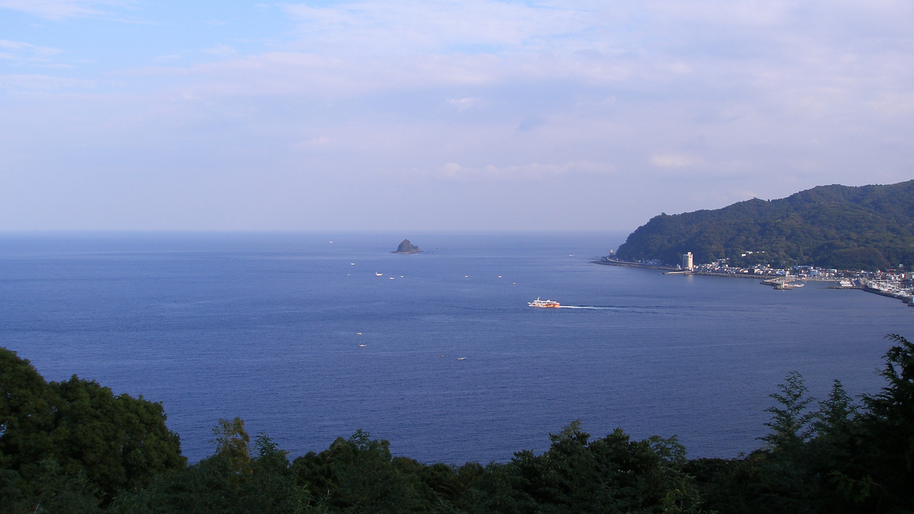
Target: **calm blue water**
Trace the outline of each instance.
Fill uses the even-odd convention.
[[[824,397],[837,377],[851,394],[877,391],[884,382],[874,373],[890,343],[882,338],[889,332],[914,337],[914,310],[897,301],[857,291],[828,290],[823,283],[791,291],[775,291],[752,280],[662,275],[653,271],[594,265],[590,260],[619,245],[626,233],[534,234],[405,234],[426,253],[406,256],[390,254],[405,235],[305,234],[82,234],[0,235],[0,343],[30,360],[47,380],[63,380],[74,374],[128,394],[164,403],[169,426],[181,435],[184,452],[193,462],[212,453],[211,430],[219,418],[243,417],[250,433],[266,432],[294,456],[325,449],[338,436],[348,437],[358,428],[390,441],[393,453],[428,462],[506,461],[519,449],[546,450],[549,436],[577,418],[597,438],[620,426],[635,438],[678,435],[691,456],[733,457],[758,447],[775,387],[791,369],[802,373],[813,395]],[[530,309],[526,303],[537,297],[554,299],[578,309]]]

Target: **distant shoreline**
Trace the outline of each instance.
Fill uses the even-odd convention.
[[[622,261],[604,258],[604,259],[592,261],[594,263],[603,265],[627,267],[668,271],[684,271],[678,268],[660,265],[648,264],[643,263]]]
[[[703,271],[694,271],[684,270],[677,267],[622,261],[604,258],[604,259],[591,261],[596,264],[612,266],[628,267],[657,270],[667,272],[663,274],[675,274],[718,277],[725,278],[733,278],[754,279],[762,281],[774,278],[785,278],[777,275],[765,275],[745,273],[718,273]],[[807,277],[802,280],[829,281],[837,281],[833,279],[811,278]]]

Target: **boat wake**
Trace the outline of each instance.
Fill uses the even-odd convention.
[[[620,310],[616,307],[602,306],[580,306],[562,305],[557,308],[566,309],[572,309],[595,310]]]

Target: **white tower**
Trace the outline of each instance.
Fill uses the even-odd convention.
[[[682,267],[684,270],[691,271],[693,270],[693,254],[690,252],[686,252],[682,258]]]

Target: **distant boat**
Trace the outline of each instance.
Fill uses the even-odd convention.
[[[542,300],[538,297],[535,301],[528,302],[528,306],[532,307],[543,308],[559,308],[560,306],[559,302],[551,300]]]
[[[799,288],[804,286],[806,284],[795,282],[782,282],[773,287],[777,290],[789,290]]]
[[[381,277],[379,276],[383,276],[383,274],[379,272],[376,272],[376,276]]]
[[[467,358],[465,357],[457,357],[457,360],[460,361],[464,360]]]

